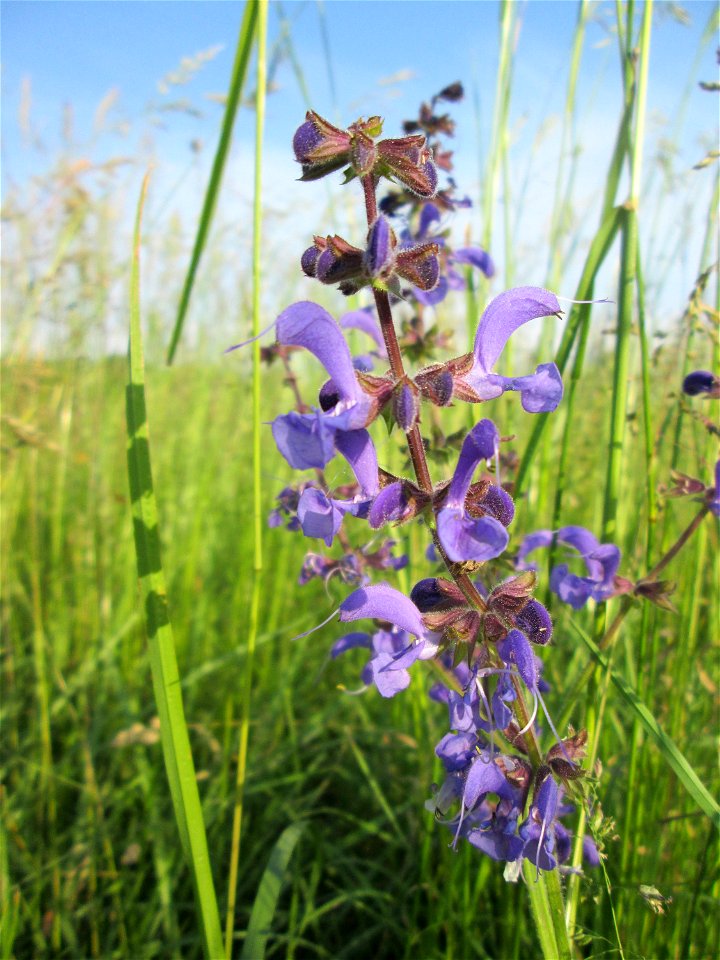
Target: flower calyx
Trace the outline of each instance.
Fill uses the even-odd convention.
[[[420,197],[430,199],[436,194],[438,183],[437,170],[424,134],[375,141],[382,132],[383,119],[375,115],[366,120],[360,119],[343,131],[313,111],[307,111],[305,122],[297,129],[293,138],[293,147],[296,159],[302,166],[301,181],[312,181],[323,177],[345,166],[345,183],[357,177],[384,177],[401,183],[403,187]]]

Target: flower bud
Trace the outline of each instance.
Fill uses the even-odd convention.
[[[363,277],[363,252],[340,237],[336,235],[327,237],[325,249],[319,254],[315,264],[315,274],[318,280],[325,284],[332,284]]]
[[[418,423],[420,408],[420,395],[418,389],[412,381],[406,379],[396,386],[393,395],[393,416],[400,427],[406,434]]]
[[[394,253],[397,242],[395,234],[385,217],[381,215],[374,222],[368,231],[368,244],[364,257],[364,263],[366,271],[372,278],[387,279],[391,274],[394,262]]]
[[[320,178],[348,164],[351,158],[351,138],[349,133],[334,126],[313,111],[307,111],[306,122],[299,127],[293,138],[293,147],[296,160],[302,164],[303,174],[301,180],[308,181]]]
[[[440,274],[440,267],[438,255],[439,249],[435,242],[421,244],[397,251],[395,261],[395,272],[401,277],[414,286],[424,291],[432,290],[437,286]]]
[[[450,406],[453,394],[453,377],[445,365],[436,364],[420,371],[415,377],[415,381],[422,395],[432,403],[438,406]]]

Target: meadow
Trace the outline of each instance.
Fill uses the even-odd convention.
[[[293,479],[265,424],[293,405],[286,371],[251,347],[223,357],[219,351],[271,323],[262,306],[264,284],[286,303],[309,296],[296,265],[303,248],[283,252],[288,267],[270,272],[261,201],[266,3],[244,22],[234,80],[253,95],[257,142],[252,222],[230,223],[218,211],[212,236],[202,241],[214,210],[207,206],[192,230],[153,234],[147,216],[134,239],[116,212],[139,202],[110,161],[89,182],[69,146],[41,178],[6,191],[3,204],[2,511],[2,819],[0,823],[1,957],[215,957],[209,926],[229,927],[228,956],[522,959],[550,955],[524,882],[506,883],[502,866],[467,844],[449,849],[450,836],[424,805],[444,775],[433,749],[447,728],[447,709],[427,696],[435,675],[431,663],[415,664],[411,687],[390,700],[372,688],[359,696],[361,656],[328,656],[344,627],[336,622],[294,640],[330,615],[351,589],[338,578],[297,585],[305,554],[322,544],[266,523],[279,491]],[[718,454],[717,401],[682,394],[682,377],[696,369],[720,370],[716,152],[698,155],[699,169],[672,167],[673,152],[645,157],[644,58],[651,51],[652,4],[618,6],[617,35],[625,95],[610,135],[617,144],[590,212],[571,189],[576,79],[591,5],[580,3],[553,214],[547,225],[547,286],[580,300],[609,297],[613,304],[574,304],[535,340],[506,349],[501,370],[529,370],[553,356],[564,371],[565,397],[556,413],[524,416],[514,393],[483,405],[424,411],[420,430],[436,440],[492,415],[516,456],[516,510],[510,554],[528,532],[577,523],[621,547],[620,574],[635,585],[650,573],[664,585],[572,610],[549,591],[549,560],[540,568],[538,595],[554,618],[553,644],[543,655],[548,702],[558,729],[589,730],[588,825],[604,855],[600,867],[562,876],[572,957],[711,958],[718,955],[718,606],[718,522],[707,509]],[[464,352],[486,303],[505,286],[525,283],[504,193],[512,151],[508,110],[519,5],[503,3],[497,39],[502,52],[477,210],[483,212],[476,241],[488,244],[503,217],[504,274],[490,283],[467,269],[465,290],[441,303],[433,316],[454,339],[442,358]],[[691,206],[703,229],[684,305],[661,321],[664,266],[679,254],[661,211]],[[407,593],[428,571],[426,529],[413,523],[390,531],[409,565],[377,575]],[[198,226],[202,259],[188,302],[212,319],[200,332],[177,313]],[[407,477],[411,471],[402,443],[379,422],[372,429],[382,461]],[[340,233],[348,220],[338,172],[321,200]],[[115,312],[134,328],[132,363],[113,350]],[[157,506],[157,523],[138,535],[138,477]],[[162,568],[145,568],[137,547],[149,530],[162,546]],[[176,791],[189,795],[188,769],[199,794],[199,816],[183,822]],[[322,384],[317,363],[293,364],[309,395]],[[180,678],[161,691],[157,671],[172,651]],[[194,769],[186,766],[176,705],[180,692]],[[238,235],[250,258],[240,277],[230,274]],[[339,293],[311,291],[337,317],[345,308]],[[707,68],[717,24],[710,22],[697,58]],[[439,448],[430,459],[437,476],[450,476],[448,453]],[[147,596],[165,579],[168,617]],[[186,835],[207,837],[208,863]],[[492,562],[499,577],[514,571],[503,557]],[[333,465],[332,483],[350,478]]]

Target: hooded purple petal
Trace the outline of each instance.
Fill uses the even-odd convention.
[[[540,287],[525,286],[512,289],[497,296],[487,307],[479,323],[474,346],[474,354],[479,371],[485,375],[491,372],[507,341],[514,331],[530,320],[559,313],[561,308],[555,295]]]
[[[425,636],[425,630],[420,613],[411,600],[399,591],[384,582],[370,586],[360,588],[348,596],[340,606],[340,621],[345,622],[368,618],[387,621],[418,637]]]
[[[364,395],[357,381],[349,349],[340,329],[335,321],[327,311],[318,304],[308,301],[302,301],[289,306],[277,319],[277,339],[281,344],[303,347],[313,353],[326,369],[341,399],[348,401],[361,401]]]
[[[508,797],[512,795],[512,790],[505,776],[494,762],[485,756],[477,756],[473,762],[467,777],[463,794],[463,801],[466,808],[470,810],[475,806],[479,799],[488,793],[495,793],[499,795]]]
[[[436,755],[440,758],[448,772],[460,771],[466,767],[474,755],[477,738],[474,733],[463,732],[457,734],[449,733],[444,736],[435,748]]]
[[[495,425],[488,419],[483,419],[473,427],[464,440],[456,468],[448,492],[446,503],[462,507],[471,484],[473,473],[480,462],[494,457],[499,447],[499,436]]]

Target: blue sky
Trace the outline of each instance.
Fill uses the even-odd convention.
[[[226,91],[243,4],[230,2],[6,2],[2,2],[2,181],[5,190],[48,168],[62,150],[63,117],[72,105],[73,154],[98,162],[113,156],[152,157],[156,166],[151,203],[159,217],[175,210],[191,224],[200,203],[223,109],[212,97]],[[497,63],[499,5],[495,2],[341,0],[271,3],[268,46],[271,52],[286,27],[315,109],[344,126],[361,114],[382,113],[386,134],[393,135],[421,102],[450,82],[461,79],[469,96],[451,110],[459,122],[456,142],[457,178],[469,193],[477,195],[483,152],[488,143]],[[552,191],[577,5],[569,0],[530,0],[517,4],[518,29],[511,111],[512,177],[516,196],[524,190],[525,204],[514,212],[530,253],[527,275],[516,282],[542,282],[546,257],[536,253]],[[687,172],[717,140],[717,98],[699,90],[697,80],[715,80],[715,43],[711,38],[698,58],[699,42],[717,5],[699,1],[682,4],[690,22],[681,23],[670,4],[656,4],[650,66],[646,171],[663,136],[677,143],[676,168]],[[594,4],[580,69],[578,128],[583,152],[578,168],[577,193],[591,232],[597,226],[596,201],[601,192],[621,107],[620,73],[614,33],[614,3]],[[269,208],[299,213],[305,233],[322,231],[323,224],[307,222],[320,197],[327,203],[325,185],[298,185],[289,142],[307,107],[288,58],[280,61],[267,107],[265,198]],[[246,109],[239,118],[225,195],[229,209],[247,209],[253,115]],[[182,58],[213,49],[216,54],[182,84],[159,89],[161,79],[179,68]],[[697,267],[689,254],[686,270],[675,282],[679,296],[691,286]],[[93,129],[98,106],[115,89],[100,132]],[[475,240],[481,231],[477,204],[467,227]],[[705,196],[711,177],[707,175],[690,182]],[[206,145],[198,154],[190,148],[194,140]],[[189,109],[171,109],[181,99]]]

